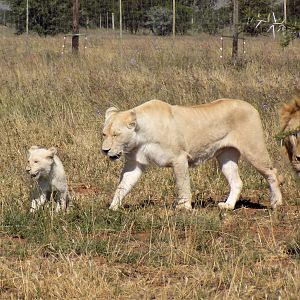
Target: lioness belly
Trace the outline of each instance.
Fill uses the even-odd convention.
[[[209,145],[205,145],[205,147],[201,147],[197,152],[189,156],[188,159],[189,166],[193,167],[203,163],[204,162],[215,157],[222,147],[223,146],[219,143],[215,144]]]
[[[145,165],[150,164],[155,164],[162,167],[170,167],[174,158],[174,154],[169,150],[164,148],[160,145],[156,143],[150,143],[145,145],[144,145],[137,151],[136,156],[136,160],[140,163]]]

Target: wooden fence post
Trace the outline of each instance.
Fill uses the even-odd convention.
[[[239,1],[237,0],[233,0],[233,35],[232,54],[232,61],[233,65],[235,65],[237,64],[238,54],[238,40],[239,30],[238,26],[239,20]]]
[[[73,21],[72,40],[72,52],[73,54],[77,54],[79,50],[79,13],[79,9],[80,3],[79,5],[79,0],[73,0]]]

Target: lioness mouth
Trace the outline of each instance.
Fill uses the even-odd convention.
[[[35,174],[31,174],[32,179],[33,178],[37,177],[38,174],[37,173]]]

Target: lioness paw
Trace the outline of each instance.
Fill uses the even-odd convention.
[[[218,202],[218,207],[221,209],[233,210],[235,205],[234,205],[230,203],[224,202],[220,202],[219,204]]]

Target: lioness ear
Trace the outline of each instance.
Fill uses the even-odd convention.
[[[132,129],[136,127],[136,121],[131,121],[131,122],[127,124],[129,125],[127,125],[129,129]]]
[[[35,150],[39,149],[41,147],[39,147],[35,145],[33,147],[32,145],[28,151],[30,153]]]
[[[131,129],[135,128],[137,127],[136,116],[135,112],[133,111],[131,111],[130,114],[130,119],[127,125],[128,128]]]
[[[52,158],[52,160],[54,156],[57,152],[57,149],[54,147],[50,147],[47,152],[47,156],[48,158]]]
[[[107,120],[111,115],[115,114],[118,110],[118,109],[114,107],[111,107],[107,109],[105,115],[105,120]]]

